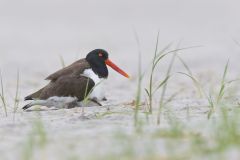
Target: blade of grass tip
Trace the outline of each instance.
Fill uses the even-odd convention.
[[[229,65],[229,59],[226,64],[224,69],[224,73],[222,79],[221,84],[224,84],[226,79],[227,74]]]
[[[148,97],[150,97],[150,95],[149,91],[145,88],[145,92],[147,93]]]
[[[189,75],[193,76],[193,75],[190,69],[183,59],[178,55],[177,56],[177,57],[183,65],[184,67],[187,71]]]
[[[172,43],[170,43],[160,51],[159,52],[157,55],[158,56],[155,56],[152,62],[152,68],[151,73],[153,74],[156,67],[159,61],[167,55],[165,52],[171,47]]]
[[[65,67],[65,63],[64,59],[62,55],[59,55],[59,59],[62,67],[63,69]]]
[[[8,116],[6,103],[5,98],[4,91],[3,80],[1,71],[0,69],[0,74],[1,88],[1,92],[0,97],[2,101],[3,106],[6,118]]]
[[[155,93],[156,92],[164,85],[166,84],[164,83],[168,83],[167,82],[171,76],[170,74],[169,76],[168,76],[157,86],[153,92],[153,96]]]
[[[159,32],[158,30],[157,36],[156,45],[155,46],[155,50],[153,60],[153,63],[157,55],[158,50],[159,38]]]
[[[19,74],[19,70],[17,71],[17,75],[16,90],[14,104],[14,115],[13,119],[15,119],[15,114],[18,108],[19,102],[19,78],[20,80],[19,76],[20,78]]]
[[[164,53],[172,46],[173,42],[172,42],[168,44],[163,48],[163,49],[159,51],[156,57],[156,58],[160,56],[160,55]]]
[[[175,54],[175,53],[180,51],[185,50],[196,48],[203,47],[201,46],[190,46],[192,47],[187,47],[178,49],[172,50],[160,55],[157,59],[155,63],[156,66],[160,60],[167,55],[173,53],[171,54]]]
[[[159,65],[159,61],[169,54],[170,53],[164,53],[166,54],[161,54],[157,59],[153,65],[153,71],[154,71],[158,63]]]
[[[161,93],[159,106],[158,110],[157,121],[158,126],[160,123],[162,107],[163,107],[164,99],[167,87],[168,82],[168,78],[167,78],[166,82],[163,85],[162,93]],[[171,60],[166,73],[166,77],[168,77],[169,77],[173,66],[174,62],[176,58],[176,56],[178,52],[179,51],[181,50],[177,49],[173,52],[171,53],[174,53]],[[181,41],[180,41],[177,46],[177,48],[179,48]],[[172,52],[170,52],[165,53],[168,54]]]
[[[170,51],[165,53],[164,52],[173,44],[171,43],[161,51],[159,53],[157,58],[155,59],[157,59],[154,64],[153,68],[155,69],[155,68],[161,59],[165,57],[167,55],[171,53],[174,53],[178,51],[176,50],[172,50],[175,52]]]
[[[204,47],[201,45],[196,45],[198,46],[194,46],[186,47],[178,49],[172,50],[166,53],[173,53],[178,52],[183,50],[187,50],[190,49]]]
[[[229,60],[228,60],[225,66],[223,76],[221,81],[221,85],[218,95],[217,99],[217,103],[219,103],[224,95],[225,83],[228,70],[229,64]]]
[[[235,43],[236,45],[240,46],[240,44],[237,40],[232,38],[232,39]]]
[[[189,46],[191,47],[187,47],[173,50],[169,51],[164,54],[160,54],[160,56],[158,57],[156,62],[154,63],[157,64],[158,62],[159,61],[164,57],[169,54],[173,53],[174,54],[180,51],[185,50],[196,48],[203,47],[201,46]]]

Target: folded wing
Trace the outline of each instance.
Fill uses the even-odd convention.
[[[88,62],[84,59],[80,59],[82,60],[79,60],[68,66],[60,70],[59,70],[52,74],[47,77],[46,80],[56,81],[59,78],[63,76],[70,75],[79,75],[83,73],[85,69],[91,68],[90,67],[90,66]]]
[[[62,76],[58,78],[53,82],[51,82],[46,86],[38,91],[26,97],[25,100],[29,100],[38,99],[44,100],[54,96],[63,97],[67,97],[69,96],[78,98],[79,101],[82,101],[90,92],[93,88],[95,84],[93,80],[87,77],[79,75],[65,75],[67,76]]]

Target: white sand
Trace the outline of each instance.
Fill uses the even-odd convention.
[[[150,153],[154,156],[164,157],[179,151],[169,152],[169,144],[171,140],[162,138],[153,140],[150,135],[156,132],[159,128],[156,124],[157,105],[155,105],[154,114],[149,117],[149,124],[143,126],[144,134],[140,136],[135,136],[133,116],[134,111],[131,105],[126,105],[135,99],[137,83],[137,62],[138,48],[134,35],[134,29],[138,33],[144,69],[148,66],[154,51],[157,32],[159,29],[160,33],[159,45],[161,48],[174,41],[174,47],[181,41],[181,47],[201,45],[202,47],[181,52],[184,59],[189,65],[193,73],[199,77],[201,81],[207,88],[212,84],[217,87],[226,62],[230,57],[229,79],[239,77],[239,69],[240,47],[236,45],[233,39],[240,41],[239,1],[230,0],[198,0],[142,1],[134,0],[130,2],[126,0],[114,2],[110,0],[96,1],[81,1],[73,0],[69,1],[45,0],[34,2],[29,0],[23,1],[10,1],[0,0],[0,63],[8,105],[8,117],[5,117],[3,107],[0,107],[0,159],[24,159],[24,152],[27,148],[36,119],[41,119],[44,125],[47,139],[47,143],[43,148],[39,147],[34,148],[34,159],[41,159],[98,159],[102,158],[117,159],[121,155],[136,155],[134,159],[139,159]],[[84,117],[81,109],[77,108],[72,109],[52,110],[24,112],[20,109],[27,102],[23,102],[23,97],[38,89],[48,82],[43,79],[61,67],[59,55],[63,56],[67,65],[79,58],[83,58],[91,49],[102,48],[108,51],[112,60],[131,75],[131,80],[126,79],[111,70],[109,78],[105,84],[108,101],[104,103],[106,107],[90,107],[84,109]],[[208,134],[207,116],[208,106],[207,100],[198,98],[191,80],[183,76],[176,74],[169,83],[168,96],[182,88],[186,89],[169,105],[172,114],[186,125],[195,127],[195,131],[203,131]],[[12,113],[16,86],[16,75],[18,68],[20,72],[20,102],[14,122]],[[160,64],[159,69],[156,74],[156,79],[162,78],[169,60],[167,57],[165,62]],[[181,63],[177,62],[174,66],[173,72],[185,71]],[[233,149],[227,154],[237,159],[240,155]],[[163,119],[160,128],[167,128],[169,124],[168,119]],[[145,121],[145,115],[140,111],[140,117]],[[164,116],[170,111],[164,110]],[[144,81],[143,88],[148,83]],[[110,111],[114,114],[104,114]],[[189,110],[189,118],[186,117]]]

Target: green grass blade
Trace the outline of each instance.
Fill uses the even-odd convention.
[[[222,99],[224,95],[225,86],[227,73],[228,72],[229,64],[229,60],[228,60],[225,66],[224,71],[221,82],[221,86],[217,97],[217,103],[219,103]]]
[[[165,94],[167,89],[168,80],[173,66],[178,50],[179,51],[178,49],[173,52],[168,52],[165,54],[174,53],[168,67],[168,69],[166,73],[166,80],[163,84],[163,87],[162,92],[160,97],[160,101],[158,111],[157,118],[157,122],[158,126],[160,124],[161,114],[164,103]],[[177,47],[178,48],[180,44],[180,42]]]
[[[153,81],[154,69],[155,69],[154,64],[157,62],[155,62],[156,60],[158,49],[159,36],[159,32],[158,31],[157,37],[155,50],[154,55],[152,62],[152,64],[150,76],[149,83],[149,91],[145,89],[145,90],[147,93],[149,101],[149,113],[152,113],[152,100],[153,96],[152,98],[153,94],[152,96],[153,85]]]
[[[19,102],[19,80],[20,78],[19,73],[19,69],[17,72],[17,78],[16,87],[16,91],[14,101],[14,120],[15,118],[15,114],[18,108]]]
[[[0,74],[1,88],[1,92],[0,96],[3,106],[6,118],[8,116],[7,107],[5,98],[4,91],[3,80],[1,71],[0,70]]]
[[[168,76],[157,86],[153,92],[154,95],[156,91],[157,92],[163,85],[165,85],[171,76],[170,74],[169,76]]]
[[[194,85],[197,89],[198,93],[202,96],[202,94],[204,94],[203,90],[200,83],[199,83],[197,79],[193,77],[193,76],[183,72],[176,72],[183,75],[184,75],[188,77],[193,81]]]
[[[136,131],[138,131],[140,126],[138,114],[139,110],[139,108],[141,101],[141,95],[142,85],[142,81],[144,77],[142,73],[142,56],[140,47],[140,43],[137,32],[134,29],[134,34],[136,42],[137,42],[138,52],[138,73],[137,84],[137,88],[135,100],[135,105],[134,120],[134,124]]]
[[[177,56],[177,57],[183,65],[184,67],[187,71],[189,75],[193,76],[193,75],[190,69],[184,60],[178,55]]]
[[[149,92],[146,88],[144,89],[148,96],[149,98],[150,94]]]
[[[156,58],[158,50],[159,38],[159,31],[158,31],[156,43],[154,56],[153,59],[153,63]]]

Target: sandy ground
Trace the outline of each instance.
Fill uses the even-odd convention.
[[[201,46],[200,48],[190,49],[182,52],[181,56],[187,63],[193,72],[207,88],[211,86],[218,87],[226,62],[230,58],[230,65],[227,79],[238,78],[240,65],[239,61],[240,55],[240,48],[233,40],[240,40],[239,2],[232,0],[214,0],[210,2],[206,0],[139,1],[135,0],[131,1],[124,0],[114,2],[110,0],[96,1],[79,1],[75,0],[65,1],[48,0],[34,1],[27,0],[23,1],[12,1],[0,0],[0,64],[8,107],[8,117],[4,115],[3,105],[0,106],[0,159],[8,160],[13,159],[118,159],[125,156],[131,159],[166,159],[179,152],[189,145],[187,141],[173,144],[171,139],[157,138],[151,138],[158,130],[169,127],[169,113],[184,124],[193,128],[195,132],[201,130],[206,135],[210,132],[207,118],[208,104],[207,100],[198,97],[192,82],[189,78],[176,74],[169,82],[167,97],[183,88],[184,90],[169,104],[168,109],[164,110],[161,126],[156,126],[156,117],[158,106],[156,102],[153,114],[146,119],[143,108],[140,112],[140,118],[143,122],[142,134],[136,135],[134,125],[134,110],[131,103],[135,98],[137,87],[138,63],[138,46],[133,32],[138,34],[142,56],[142,69],[146,69],[154,52],[157,33],[159,30],[159,47],[162,48],[173,42],[173,48],[180,44],[180,47]],[[125,79],[110,69],[110,77],[105,81],[106,94],[109,101],[103,102],[103,107],[90,107],[84,108],[84,114],[81,108],[54,110],[50,110],[45,108],[41,111],[33,111],[25,112],[20,109],[27,102],[23,101],[24,96],[38,89],[48,82],[43,79],[61,67],[59,55],[63,57],[67,65],[78,59],[83,58],[91,49],[102,48],[108,51],[112,60],[131,75],[131,80]],[[18,111],[13,114],[13,109],[18,69],[20,73],[20,83],[19,87],[20,101]],[[162,79],[170,58],[166,58],[158,67],[155,80]],[[186,72],[180,61],[175,62],[173,72]],[[238,159],[240,155],[234,147],[227,155],[234,159]],[[141,87],[145,88],[148,82],[145,78]],[[239,102],[236,96],[232,103]],[[171,144],[180,149],[172,149]],[[145,102],[145,95],[141,100]],[[154,101],[158,101],[157,95]],[[211,158],[215,159],[214,154]]]

